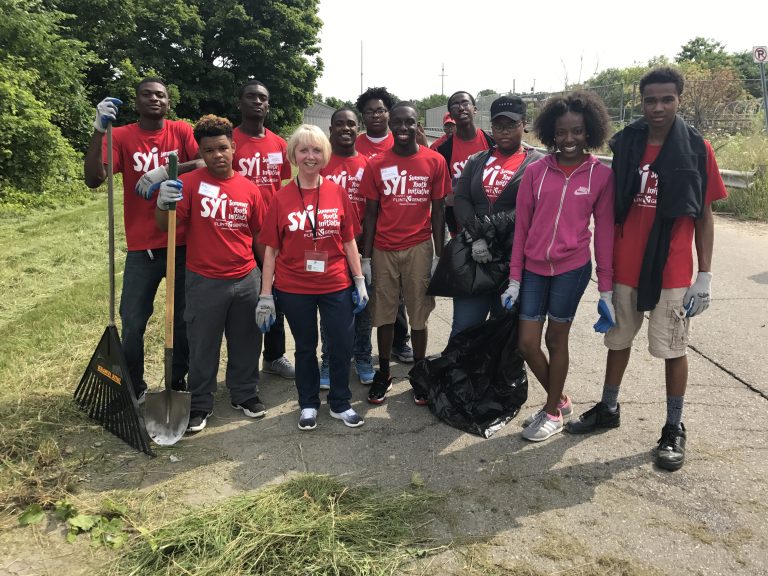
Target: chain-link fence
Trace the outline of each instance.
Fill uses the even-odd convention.
[[[763,114],[762,92],[759,79],[749,80],[686,80],[680,111],[687,121],[705,134],[750,132],[764,123]],[[579,86],[578,89],[593,91],[598,94],[605,103],[612,121],[619,128],[642,116],[642,106],[638,82],[630,83],[618,83],[599,86]],[[527,102],[527,122],[531,124],[546,101],[553,96],[566,94],[572,90],[557,92],[544,92],[516,94]],[[476,98],[477,111],[474,121],[479,128],[490,130],[490,104],[502,94],[493,94]],[[442,130],[442,119],[447,109],[445,105],[427,110],[426,115],[427,128]]]

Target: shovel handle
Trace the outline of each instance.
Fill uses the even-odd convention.
[[[166,390],[170,390],[172,381],[173,349],[173,345],[175,278],[176,228],[176,218],[175,203],[172,203],[167,211],[168,225],[166,264],[166,303],[165,326],[165,348],[164,352],[165,384]],[[169,179],[175,180],[178,176],[178,155],[172,151],[168,156],[168,166],[167,170]]]

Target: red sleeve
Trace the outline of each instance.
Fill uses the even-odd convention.
[[[280,176],[282,181],[292,178],[292,169],[291,164],[287,156],[287,145],[283,140],[281,143],[281,147],[283,158],[283,163],[282,163]]]
[[[440,157],[440,161],[436,163],[437,167],[435,178],[435,184],[432,188],[431,195],[431,200],[438,200],[446,197],[451,191],[451,182],[448,173],[447,166],[442,157]]]
[[[705,140],[705,145],[707,149],[707,164],[706,168],[707,174],[707,187],[705,197],[705,204],[708,205],[713,202],[727,197],[727,191],[723,182],[715,156],[714,151],[711,146],[710,142]]]
[[[188,220],[191,210],[191,200],[193,193],[194,183],[188,175],[182,175],[179,179],[183,184],[182,193],[183,197],[181,201],[176,204],[176,212],[177,220],[184,222]]]
[[[249,225],[253,238],[257,239],[264,225],[267,209],[260,190],[258,187],[254,186],[253,195],[254,198],[252,212]]]
[[[363,176],[360,183],[360,189],[361,195],[370,200],[379,202],[379,192],[376,185],[373,163],[369,162],[365,168]]]
[[[183,124],[183,134],[182,143],[186,158],[184,162],[193,160],[197,157],[199,148],[197,143],[194,138],[194,133],[192,127],[185,122],[181,121]]]
[[[343,210],[345,216],[342,225],[341,233],[342,241],[346,243],[352,240],[361,232],[361,229],[356,211],[348,197],[348,195],[344,189],[339,187]]]
[[[262,223],[261,230],[257,240],[260,243],[271,247],[278,250],[281,249],[281,243],[280,232],[278,224],[278,207],[279,203],[276,196],[270,204]]]

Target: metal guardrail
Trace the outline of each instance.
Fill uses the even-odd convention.
[[[751,187],[758,171],[737,171],[725,169],[719,169],[721,176],[726,187],[738,189],[747,189]],[[424,129],[426,134],[429,138],[438,138],[444,133],[442,128],[434,128],[428,127]],[[596,157],[604,164],[610,167],[612,159],[611,156],[596,155]],[[543,153],[548,153],[547,149],[539,147],[534,148]]]

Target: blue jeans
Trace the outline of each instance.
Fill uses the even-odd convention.
[[[275,300],[279,302],[293,335],[296,349],[295,356],[296,385],[298,393],[300,408],[319,408],[321,403],[319,393],[320,377],[316,354],[318,342],[317,315],[319,309],[321,323],[332,337],[327,340],[330,365],[330,390],[328,396],[329,407],[335,412],[342,412],[350,408],[351,391],[349,387],[350,359],[352,353],[354,333],[354,325],[352,297],[352,287],[340,291],[326,294],[298,294],[274,290]]]
[[[504,312],[500,299],[500,295],[495,293],[481,295],[464,298],[453,298],[453,317],[450,338],[454,337],[458,333],[468,328],[484,322],[487,318],[489,313],[492,318],[500,316]]]
[[[122,325],[122,344],[130,377],[137,395],[144,391],[147,387],[144,381],[144,336],[149,319],[153,312],[153,305],[158,287],[166,272],[166,248],[149,251],[129,251],[126,256],[122,290],[119,312]],[[189,363],[189,349],[184,318],[185,302],[185,274],[186,248],[180,245],[176,248],[175,271],[173,361],[172,377],[174,382],[183,378],[187,374]]]
[[[543,276],[523,269],[520,291],[520,319],[524,320],[544,322],[546,317],[555,322],[567,323],[573,320],[581,298],[591,277],[592,264],[591,260],[583,266],[568,272],[553,276]]]
[[[356,362],[372,364],[372,326],[370,310],[367,305],[362,311],[354,315],[354,334],[353,355]],[[321,361],[324,366],[328,361],[328,356],[327,331],[322,320],[320,324],[321,348]]]

